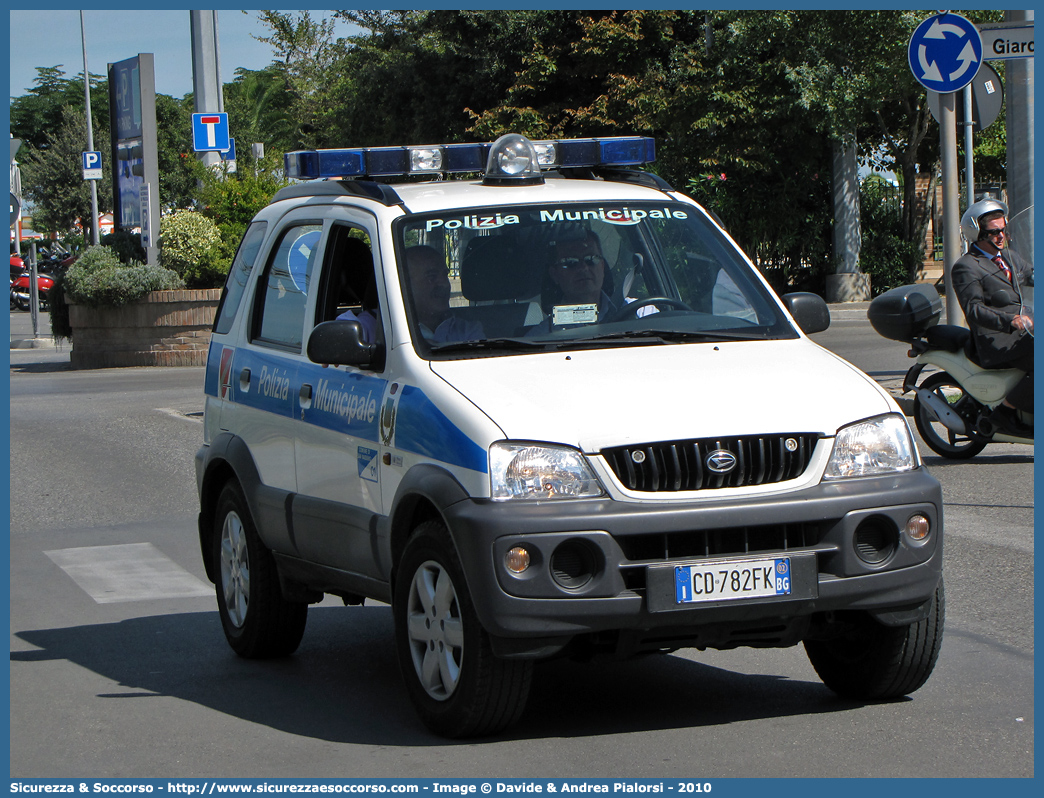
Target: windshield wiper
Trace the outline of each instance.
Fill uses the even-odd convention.
[[[432,344],[430,348],[432,353],[442,354],[446,353],[472,351],[514,351],[547,350],[547,343],[538,341],[516,338],[494,338],[452,342],[441,344]]]
[[[645,339],[659,340],[665,343],[681,341],[732,341],[765,340],[765,334],[739,333],[720,331],[691,331],[648,329],[624,331],[594,337],[585,340],[597,341],[610,340]]]

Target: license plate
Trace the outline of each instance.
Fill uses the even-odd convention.
[[[766,597],[789,596],[792,591],[792,583],[790,558],[757,558],[745,560],[734,560],[676,566],[675,573],[676,604],[686,604],[698,602]]]

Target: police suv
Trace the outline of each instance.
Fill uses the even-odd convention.
[[[641,166],[654,160],[654,142],[645,138],[532,141],[512,133],[491,144],[296,151],[286,156],[288,174],[302,181],[280,191],[251,223],[239,247],[218,310],[206,369],[204,442],[196,457],[201,549],[229,645],[243,657],[288,656],[302,640],[308,606],[331,594],[354,606],[368,599],[391,603],[398,656],[407,690],[424,724],[443,736],[490,734],[505,729],[524,711],[534,662],[547,657],[803,645],[819,676],[838,695],[863,699],[898,697],[920,688],[934,667],[943,631],[942,506],[939,483],[923,468],[904,415],[877,383],[806,337],[830,324],[826,304],[814,294],[788,294],[780,299],[711,214]]]

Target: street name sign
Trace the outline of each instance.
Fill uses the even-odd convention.
[[[1034,54],[1034,26],[1032,22],[982,24],[978,26],[983,43],[984,51],[984,60],[992,60],[1026,58],[1032,58]]]
[[[914,76],[925,88],[941,93],[949,93],[961,90],[973,80],[983,58],[983,44],[978,30],[973,23],[961,15],[949,13],[941,13],[923,21],[915,30],[909,42],[908,55],[909,65]]]

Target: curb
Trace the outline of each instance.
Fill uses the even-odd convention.
[[[11,340],[9,348],[13,350],[18,349],[55,349],[56,345],[52,337],[38,337],[36,338]]]

